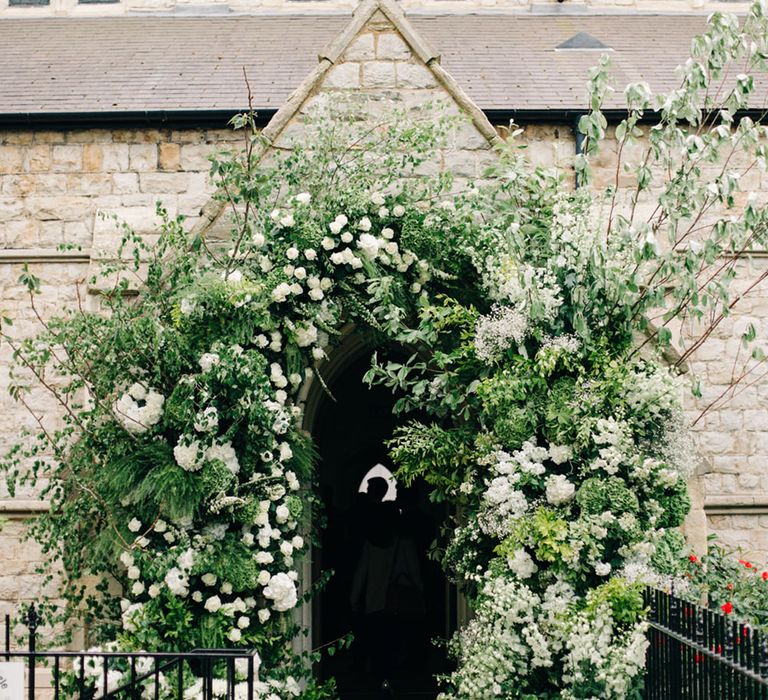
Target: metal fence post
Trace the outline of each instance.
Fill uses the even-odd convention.
[[[36,645],[36,632],[40,619],[39,615],[35,607],[34,602],[29,607],[26,618],[29,635],[28,677],[29,679],[28,686],[28,694],[29,700],[34,700],[35,696],[35,673],[36,661],[35,657]]]

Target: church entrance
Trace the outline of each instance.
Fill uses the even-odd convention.
[[[320,670],[322,678],[337,678],[340,699],[347,700],[367,698],[434,698],[437,693],[434,676],[447,670],[444,647],[435,646],[433,639],[447,639],[456,627],[456,593],[443,574],[438,563],[428,559],[428,552],[446,512],[429,501],[426,485],[419,482],[407,488],[395,480],[385,444],[403,417],[392,417],[395,398],[387,388],[366,386],[361,379],[370,366],[371,352],[362,349],[335,371],[329,372],[328,381],[336,402],[325,394],[316,401],[312,431],[320,453],[319,484],[327,519],[320,546],[313,551],[313,576],[330,569],[335,572],[323,592],[316,597],[313,610],[313,646],[317,648],[352,632],[356,638],[351,648],[330,657],[324,655]]]

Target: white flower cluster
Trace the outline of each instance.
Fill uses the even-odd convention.
[[[600,418],[596,422],[592,437],[594,443],[598,448],[598,456],[589,467],[595,471],[601,470],[610,475],[616,475],[622,465],[630,463],[635,456],[635,452],[630,435],[630,430],[625,422],[610,418]]]
[[[161,420],[163,412],[164,396],[153,389],[148,389],[142,384],[137,382],[130,387],[127,392],[120,396],[113,406],[113,413],[120,424],[129,432],[133,434],[140,434],[145,432]]]
[[[480,317],[476,325],[474,344],[477,357],[487,363],[492,363],[500,360],[508,349],[521,345],[525,337],[528,327],[527,318],[515,308],[496,305],[488,315]]]

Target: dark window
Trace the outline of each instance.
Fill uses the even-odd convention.
[[[116,4],[121,0],[78,0],[78,4]]]
[[[50,4],[50,0],[9,0],[9,6],[46,6]]]

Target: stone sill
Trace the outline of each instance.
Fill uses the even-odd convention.
[[[90,262],[92,253],[88,250],[72,251],[59,251],[55,249],[33,248],[27,249],[0,249],[0,264],[5,263],[11,264],[18,263],[81,263],[86,264]]]

